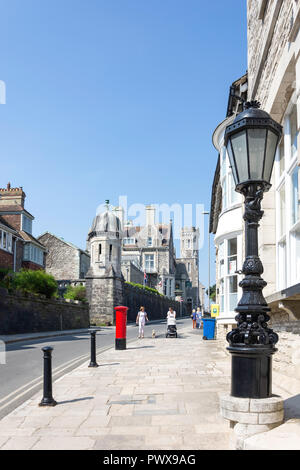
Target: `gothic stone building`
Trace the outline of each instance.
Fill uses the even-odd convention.
[[[199,280],[199,230],[194,227],[184,227],[181,232],[180,248],[181,252],[181,257],[176,260],[176,280],[175,295],[183,298],[183,300],[191,304],[193,308],[195,308],[204,304],[200,302],[200,295],[199,291],[200,287]]]
[[[155,288],[166,296],[174,298],[175,294],[175,277],[176,265],[175,252],[173,240],[172,223],[166,224],[160,224],[155,222],[155,208],[152,206],[146,206],[146,224],[144,227],[134,226],[129,222],[124,225],[122,240],[122,263],[126,262],[130,262],[139,268],[142,275],[142,283],[144,278],[144,273],[146,273],[146,280],[147,286]]]

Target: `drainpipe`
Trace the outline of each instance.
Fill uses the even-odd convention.
[[[13,265],[13,271],[16,272],[16,248],[17,238],[15,238],[14,241],[14,250]]]

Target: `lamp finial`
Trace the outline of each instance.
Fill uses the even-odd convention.
[[[253,101],[247,101],[244,105],[244,109],[255,108],[257,109],[261,107],[261,103],[260,102],[256,100],[251,100]]]

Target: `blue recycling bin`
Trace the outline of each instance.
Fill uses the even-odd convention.
[[[202,319],[203,323],[203,340],[213,340],[215,337],[215,326],[216,322],[215,318],[204,318]]]

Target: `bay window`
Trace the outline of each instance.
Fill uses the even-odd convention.
[[[220,312],[229,316],[235,315],[234,312],[238,302],[238,276],[236,272],[238,269],[238,264],[241,260],[238,253],[238,243],[241,243],[241,235],[224,240],[218,247],[218,252],[219,296]]]
[[[38,247],[37,246],[30,243],[27,243],[24,247],[23,260],[25,261],[29,261],[40,265],[43,266],[44,262],[44,254],[43,250]]]
[[[12,234],[3,230],[0,230],[0,248],[11,253],[12,251]]]

